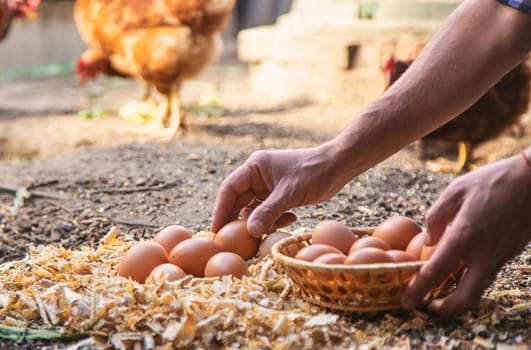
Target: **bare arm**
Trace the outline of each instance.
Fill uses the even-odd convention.
[[[215,232],[227,222],[236,218],[242,209],[247,213],[249,233],[258,236],[279,224],[283,214],[292,208],[324,201],[332,197],[348,182],[353,178],[415,140],[442,125],[474,103],[483,93],[506,73],[525,58],[531,47],[531,16],[491,0],[467,0],[453,12],[405,74],[384,94],[369,105],[363,113],[337,136],[329,142],[314,148],[292,150],[255,152],[245,163],[223,181],[215,202],[211,229]],[[260,202],[252,201],[253,197],[259,198]]]
[[[406,72],[386,93],[369,105],[362,115],[326,146],[330,148],[331,152],[338,155],[338,164],[348,164],[347,168],[338,166],[339,172],[345,176],[344,183],[376,164],[410,143],[449,121],[471,105],[478,99],[507,72],[525,59],[531,47],[531,16],[492,0],[468,0],[456,9]]]

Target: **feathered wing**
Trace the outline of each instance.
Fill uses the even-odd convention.
[[[125,33],[132,30],[152,28],[158,26],[178,26],[182,25],[190,27],[193,31],[205,34],[210,34],[222,29],[234,5],[235,0],[132,0],[117,0],[113,1],[97,0],[77,0],[74,9],[74,18],[82,38],[89,46],[100,46],[108,48]]]
[[[189,27],[183,26],[169,27],[168,25],[129,32],[117,41],[114,52],[109,56],[114,68],[128,75],[137,77],[153,84],[160,92],[164,93],[168,91],[172,85],[181,83],[185,80],[196,76],[217,57],[220,49],[220,38],[216,35],[205,35],[193,33]]]

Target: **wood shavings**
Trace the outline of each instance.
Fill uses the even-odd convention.
[[[510,267],[514,270],[518,270],[527,273],[531,273],[531,266],[529,265],[521,265],[519,266],[512,266]]]
[[[507,313],[512,313],[516,312],[527,311],[531,310],[531,302],[524,302],[526,303],[521,303],[517,304],[506,310]]]
[[[38,329],[54,326],[66,334],[81,335],[93,335],[92,341],[84,340],[78,344],[97,344],[102,339],[116,349],[194,348],[202,349],[236,347],[270,349],[303,349],[322,348],[347,349],[354,348],[377,349],[385,347],[412,348],[424,343],[436,347],[448,347],[452,341],[472,346],[480,342],[490,342],[495,346],[502,344],[514,344],[517,337],[524,343],[530,339],[504,330],[497,331],[497,325],[510,319],[525,325],[529,318],[529,312],[525,310],[531,300],[529,291],[514,290],[491,293],[491,301],[479,315],[464,317],[461,324],[472,337],[464,336],[465,330],[458,327],[450,337],[444,334],[424,332],[433,328],[436,321],[431,315],[417,310],[407,315],[393,314],[367,318],[361,315],[331,312],[305,302],[298,289],[269,258],[251,260],[250,275],[240,280],[229,277],[217,278],[194,278],[190,276],[175,282],[155,280],[142,284],[116,276],[119,260],[134,242],[122,238],[114,228],[103,239],[96,249],[84,248],[69,250],[52,246],[31,247],[30,253],[26,259],[0,265],[0,324]],[[495,334],[486,339],[485,334]],[[411,333],[412,328],[419,332]]]
[[[326,326],[337,323],[338,315],[332,315],[328,314],[330,315],[317,315],[312,317],[305,322],[305,326],[308,327],[322,326]]]
[[[474,343],[488,349],[490,349],[494,348],[494,345],[491,339],[486,338],[478,336],[476,336],[473,340]]]
[[[497,350],[529,350],[529,346],[525,344],[519,344],[515,345],[507,344],[498,344],[496,347]]]

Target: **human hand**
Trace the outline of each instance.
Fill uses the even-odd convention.
[[[226,223],[237,218],[239,214],[248,218],[247,225],[250,234],[257,237],[274,229],[291,223],[296,220],[295,214],[286,212],[293,208],[325,201],[335,195],[347,181],[342,180],[337,165],[337,160],[333,155],[329,147],[325,144],[318,147],[292,150],[260,151],[253,153],[243,165],[238,168],[223,181],[215,201],[211,231],[216,232]]]
[[[438,242],[438,247],[428,262],[422,267],[414,280],[408,285],[402,299],[402,305],[407,311],[421,303],[423,298],[428,292],[439,284],[463,262],[466,268],[456,290],[444,298],[432,301],[429,306],[432,311],[447,316],[455,315],[477,305],[483,292],[496,276],[503,264],[523,250],[526,244],[531,238],[531,219],[528,212],[531,207],[531,169],[517,156],[493,163],[453,180],[426,214],[426,227],[430,246]]]

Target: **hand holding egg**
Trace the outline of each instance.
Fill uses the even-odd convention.
[[[221,228],[214,236],[213,241],[224,251],[228,251],[237,254],[246,260],[255,256],[258,250],[259,243],[259,239],[252,236],[248,233],[246,222],[242,220],[236,220],[231,222],[230,222]]]

